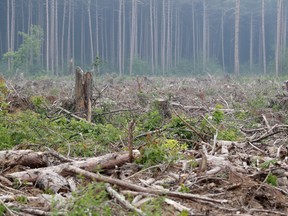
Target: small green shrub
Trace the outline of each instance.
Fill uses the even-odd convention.
[[[270,165],[274,165],[277,161],[274,159],[270,159],[272,160],[268,160],[260,164],[259,167],[262,169],[266,169],[270,167]]]
[[[215,108],[215,110],[212,115],[212,119],[216,124],[220,124],[223,120],[225,116],[223,111],[219,109],[222,109],[223,107],[222,105],[218,104],[217,104]]]
[[[274,174],[269,174],[267,178],[266,182],[271,185],[276,187],[278,184],[278,180],[277,176],[273,175]]]
[[[165,202],[163,197],[157,197],[159,198],[155,198],[148,202],[143,205],[142,205],[141,209],[144,211],[147,216],[160,216],[165,215],[163,210],[164,210],[163,206]]]
[[[92,183],[94,184],[90,184],[84,188],[79,192],[73,194],[73,198],[71,201],[71,207],[69,211],[69,215],[73,216],[86,215],[97,216],[108,215],[106,216],[111,215],[111,210],[108,204],[106,203],[109,201],[109,197],[107,191],[106,193],[105,187],[103,183]]]
[[[158,139],[160,140],[155,140],[148,144],[144,149],[141,155],[142,155],[137,161],[137,162],[142,164],[146,167],[166,162],[167,163],[169,163],[179,159],[180,154],[179,153],[184,150],[187,149],[187,145],[181,144],[176,140],[170,139]]]
[[[156,129],[161,127],[162,123],[162,117],[157,109],[152,109],[151,111],[145,114],[140,117],[140,122],[142,123],[141,125],[143,129],[147,131],[151,131],[156,130]]]

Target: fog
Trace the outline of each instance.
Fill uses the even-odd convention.
[[[14,75],[20,72],[30,75],[70,75],[76,66],[102,74],[106,73],[122,75],[176,75],[223,74],[272,74],[279,75],[287,73],[288,68],[287,57],[287,1],[278,0],[130,0],[1,0],[0,5],[1,16],[0,21],[1,26],[0,39],[0,73]]]

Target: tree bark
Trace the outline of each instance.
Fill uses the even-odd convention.
[[[50,53],[50,43],[49,39],[50,39],[49,35],[50,31],[49,24],[49,0],[46,0],[46,71],[48,72],[50,68],[50,64],[48,63],[50,63],[49,59]]]
[[[65,167],[67,167],[67,165],[71,165],[91,172],[96,170],[107,169],[112,169],[116,166],[120,167],[124,164],[129,161],[129,155],[128,151],[123,153],[112,153],[97,157],[92,158],[88,158],[84,160],[79,161],[75,161],[66,163],[62,163],[58,165],[47,167],[45,167],[23,171],[12,173],[7,174],[4,176],[13,179],[17,179],[23,181],[31,182],[35,183],[38,177],[41,175],[48,173],[54,173],[59,174],[64,176],[67,175],[67,172],[64,172]],[[136,158],[140,156],[140,152],[138,150],[134,150],[133,153],[133,157]]]
[[[279,70],[280,48],[281,34],[280,36],[281,30],[281,14],[282,4],[282,0],[277,0],[277,23],[276,40],[276,45],[275,62],[275,67],[276,76],[280,75],[279,74]]]
[[[253,23],[254,23],[253,21],[254,15],[253,17],[253,13],[251,13],[250,18],[250,41],[249,56],[250,72],[252,72],[253,64],[253,44],[254,30],[253,32],[254,28]]]
[[[206,4],[206,0],[203,0],[203,39],[202,43],[203,57],[203,73],[206,69],[206,60],[207,52],[206,54],[207,48],[207,14],[206,16],[207,11]]]
[[[150,5],[149,9],[150,15],[150,36],[151,52],[151,68],[153,76],[155,72],[154,69],[155,69],[154,66],[154,54],[157,54],[155,53],[154,52],[154,39],[153,24],[154,24],[153,21],[153,4],[154,0],[150,0]]]
[[[235,0],[235,43],[234,48],[235,46],[234,55],[234,72],[237,76],[238,75],[240,74],[239,69],[239,30],[240,12],[240,0]]]
[[[221,46],[222,62],[222,66],[224,74],[226,72],[225,65],[225,50],[224,35],[224,16],[225,14],[223,10],[222,9],[221,24]]]
[[[87,72],[85,73],[84,82],[84,92],[85,102],[86,116],[86,120],[89,122],[91,122],[92,114],[92,100],[93,82],[93,77],[91,72]]]
[[[262,44],[263,60],[263,66],[264,74],[266,74],[266,46],[265,31],[265,0],[262,0],[262,5],[261,14],[262,20],[261,18],[262,22]]]
[[[88,122],[91,122],[92,112],[92,99],[93,77],[91,72],[82,73],[84,72],[78,67],[76,70],[75,94],[75,103],[76,111],[80,117],[85,117]]]
[[[77,114],[78,115],[81,117],[85,116],[84,115],[85,109],[85,103],[84,90],[83,86],[84,80],[84,74],[81,68],[77,67],[79,68],[76,68],[76,73],[75,92],[75,106]]]
[[[136,41],[137,25],[137,2],[136,0],[132,0],[132,7],[131,24],[131,34],[130,41],[131,39],[130,50],[130,67],[129,72],[131,76],[133,72],[133,64],[135,52]]]

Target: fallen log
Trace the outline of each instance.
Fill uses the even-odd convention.
[[[44,152],[35,152],[32,150],[13,150],[9,151],[0,151],[0,166],[1,168],[14,167],[15,165],[19,165],[26,166],[32,168],[46,167],[48,164],[47,158],[47,154]]]
[[[5,177],[15,180],[17,180],[35,183],[39,176],[48,174],[49,176],[49,173],[53,173],[60,174],[65,176],[65,173],[63,173],[63,169],[68,165],[69,165],[83,169],[89,171],[94,171],[113,168],[116,166],[120,166],[124,164],[129,161],[129,155],[128,151],[123,153],[112,153],[108,154],[98,157],[89,158],[84,160],[65,163],[59,165],[41,168],[33,169],[28,170],[14,173],[6,174]],[[141,154],[138,150],[133,150],[133,157],[136,158]]]

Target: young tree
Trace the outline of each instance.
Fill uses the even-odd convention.
[[[23,42],[17,51],[10,51],[4,54],[4,57],[10,59],[8,58],[13,58],[13,68],[18,69],[24,70],[25,72],[34,73],[40,68],[41,56],[41,48],[43,40],[43,30],[38,26],[31,26],[28,34],[23,32],[19,32],[19,33],[23,38]]]

